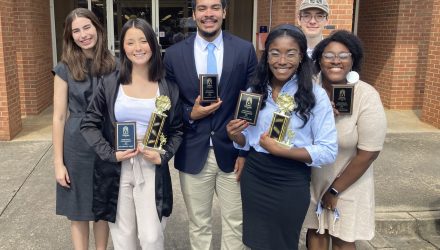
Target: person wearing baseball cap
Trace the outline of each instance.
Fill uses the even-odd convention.
[[[309,57],[311,57],[314,47],[323,39],[322,34],[324,28],[328,23],[328,17],[330,10],[329,6],[326,0],[303,0],[299,8],[298,21],[301,28],[305,34],[307,38],[308,47],[307,52]]]

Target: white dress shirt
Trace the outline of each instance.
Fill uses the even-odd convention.
[[[195,38],[194,47],[194,55],[197,73],[198,74],[207,74],[207,60],[208,52],[207,45],[210,43],[200,36],[198,31]],[[222,31],[215,39],[215,40],[211,42],[215,45],[214,54],[216,59],[217,65],[217,73],[219,77],[218,80],[220,82],[221,75],[222,71],[223,59],[224,49]]]

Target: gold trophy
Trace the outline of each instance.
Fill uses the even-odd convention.
[[[156,110],[152,113],[147,131],[143,140],[143,147],[149,149],[159,152],[160,154],[164,154],[165,150],[161,147],[166,143],[166,139],[165,135],[163,135],[162,131],[167,115],[163,113],[171,108],[171,102],[168,96],[161,95],[157,97],[155,102]]]
[[[296,106],[295,102],[294,97],[283,93],[279,95],[276,102],[280,111],[274,113],[269,132],[269,137],[274,139],[282,146],[287,148],[291,148],[291,141],[295,135],[294,131],[288,129],[291,114]]]

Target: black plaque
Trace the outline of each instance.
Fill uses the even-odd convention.
[[[251,125],[255,126],[257,122],[258,116],[262,101],[262,95],[254,93],[244,92],[246,91],[241,91],[238,100],[234,118],[236,119],[240,119],[245,120]]]
[[[162,129],[167,116],[163,115],[153,112],[151,116],[148,128],[143,141],[143,145],[150,148],[158,148],[160,145],[160,137],[162,133]]]
[[[269,137],[274,139],[278,141],[283,143],[287,128],[289,124],[290,117],[282,114],[278,113],[275,112],[273,116],[273,117],[269,132]]]
[[[216,74],[200,74],[199,76],[200,86],[200,90],[201,102],[209,103],[210,102],[216,102],[218,99],[218,75]]]
[[[115,147],[117,151],[122,151],[136,149],[136,123],[134,122],[117,122],[116,125]]]
[[[348,84],[336,84],[338,85],[333,85],[332,96],[332,100],[335,104],[335,108],[339,111],[340,114],[344,114],[351,115],[352,113],[353,105],[354,89],[354,85]]]

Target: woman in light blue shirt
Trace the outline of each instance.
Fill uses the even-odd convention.
[[[337,138],[332,107],[325,91],[319,86],[312,83],[312,69],[310,61],[306,53],[307,49],[306,37],[300,29],[291,25],[281,25],[270,32],[265,44],[265,50],[258,65],[255,80],[250,88],[252,92],[262,94],[263,101],[256,126],[249,126],[248,122],[238,119],[232,120],[227,127],[228,134],[236,148],[250,151],[240,181],[243,205],[243,242],[252,249],[290,249],[297,249],[300,231],[310,200],[310,193],[309,188],[311,168],[333,163],[337,153]],[[288,105],[294,108],[286,114],[289,118],[286,136],[280,139],[281,143],[269,136],[273,115]],[[284,100],[285,105],[278,106]]]

